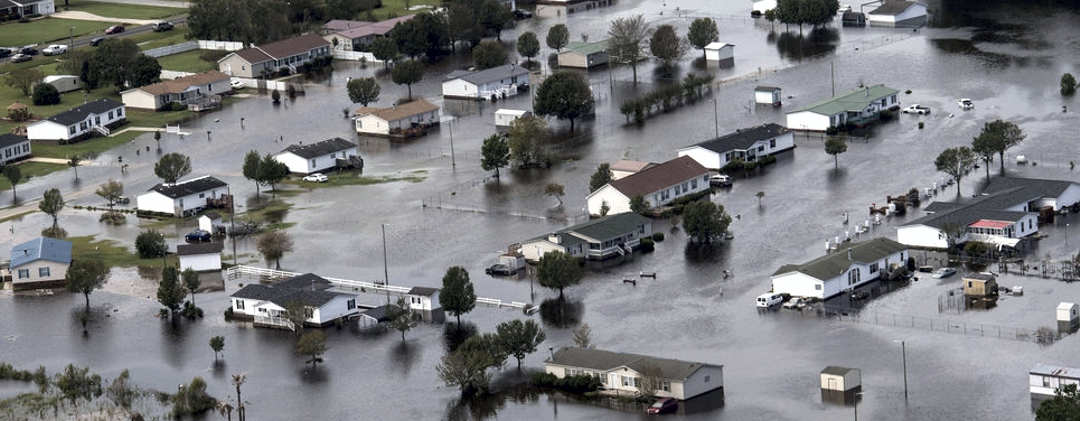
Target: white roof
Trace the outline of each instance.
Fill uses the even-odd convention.
[[[77,76],[73,75],[49,75],[51,76],[47,76],[43,79],[43,83],[50,83],[54,81],[71,78],[77,78]]]
[[[718,50],[724,48],[725,46],[729,46],[734,47],[734,44],[730,44],[719,42],[713,42],[706,45],[705,49],[708,50]]]
[[[529,112],[525,110],[505,109],[498,109],[495,114],[506,115],[512,115],[520,117],[524,115]]]

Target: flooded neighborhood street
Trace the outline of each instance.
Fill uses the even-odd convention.
[[[550,118],[558,158],[551,169],[503,169],[499,180],[480,168],[480,144],[494,129],[496,108],[531,109],[530,92],[493,103],[457,102],[441,98],[441,76],[469,59],[460,53],[437,65],[411,92],[444,107],[444,125],[425,137],[404,141],[358,137],[341,108],[355,109],[344,89],[347,77],[375,76],[381,84],[383,108],[406,95],[405,87],[393,84],[382,66],[339,61],[332,76],[306,85],[306,94],[276,107],[265,94],[255,94],[181,126],[188,136],[163,135],[160,149],[190,155],[194,176],[209,174],[229,183],[240,213],[260,207],[272,197],[264,186],[260,195],[240,171],[247,150],[274,154],[290,144],[339,137],[359,142],[366,177],[386,179],[375,184],[330,188],[280,187],[290,208],[281,215],[297,246],[280,260],[283,270],[365,281],[382,279],[385,268],[391,285],[439,287],[447,267],[459,265],[468,269],[478,296],[545,306],[537,315],[479,306],[461,320],[482,333],[517,317],[542,322],[548,339],[523,361],[527,370],[542,370],[550,349],[573,345],[573,329],[588,322],[597,348],[724,365],[724,395],[674,416],[694,420],[851,420],[854,407],[822,403],[818,375],[827,365],[861,368],[863,389],[856,411],[867,421],[1033,420],[1026,376],[1035,363],[1079,366],[1077,334],[1046,346],[1015,333],[1053,325],[1057,303],[1080,301],[1080,285],[1040,277],[1001,274],[1000,286],[1023,285],[1024,296],[1003,298],[993,310],[939,311],[939,297],[959,287],[959,277],[920,280],[874,297],[843,317],[821,317],[816,310],[758,310],[753,299],[770,288],[770,276],[782,266],[821,257],[828,240],[845,235],[844,213],[855,223],[870,219],[868,207],[914,188],[922,190],[943,179],[933,161],[943,149],[971,144],[985,123],[1000,118],[1020,125],[1028,139],[1005,154],[1005,172],[1016,177],[1079,180],[1072,164],[1080,155],[1073,128],[1080,121],[1078,101],[1058,94],[1060,75],[1076,71],[1079,11],[1053,3],[1002,2],[979,10],[967,3],[929,2],[934,25],[916,29],[827,27],[815,36],[828,42],[798,41],[799,29],[749,18],[750,3],[702,0],[619,0],[615,5],[564,17],[573,38],[602,39],[611,19],[641,13],[655,26],[667,22],[683,33],[694,17],[715,16],[722,42],[736,44],[734,68],[701,67],[699,51],[690,51],[674,78],[646,64],[637,69],[641,84],[633,86],[629,67],[594,70],[588,76],[597,100],[597,115],[575,126]],[[250,420],[325,419],[403,419],[608,420],[647,419],[647,414],[599,407],[548,394],[511,393],[521,377],[512,361],[494,377],[494,396],[478,402],[460,402],[458,389],[444,386],[434,371],[446,347],[444,325],[422,324],[401,339],[397,332],[371,333],[351,327],[327,329],[329,350],[315,371],[294,355],[293,333],[224,321],[229,295],[256,278],[225,279],[224,290],[197,294],[206,318],[172,324],[157,318],[156,275],[135,269],[113,269],[108,287],[91,295],[92,316],[84,332],[82,295],[0,296],[0,360],[20,368],[85,366],[109,379],[128,368],[135,384],[168,392],[197,375],[207,379],[209,393],[221,399],[233,392],[230,374],[247,373],[243,394]],[[920,103],[933,111],[925,116],[899,114],[838,156],[838,170],[819,135],[795,134],[796,149],[754,174],[733,174],[734,185],[710,196],[734,217],[731,240],[708,249],[690,243],[682,230],[656,218],[652,228],[667,235],[655,251],[587,272],[582,284],[566,289],[566,304],[526,275],[500,279],[483,273],[509,245],[583,221],[589,178],[599,164],[625,159],[662,162],[676,157],[676,149],[741,129],[768,123],[785,124],[785,113],[841,93],[878,83],[900,90],[901,107]],[[19,198],[39,197],[49,186],[75,192],[117,177],[131,197],[157,184],[155,141],[148,133],[79,167],[79,186],[69,170],[19,184]],[[98,214],[71,207],[103,205],[93,193],[71,199],[59,222],[71,236],[93,235],[132,247],[134,236],[152,226],[164,231],[173,247],[198,224],[192,219],[168,225],[133,218],[118,228],[97,223]],[[618,106],[624,100],[691,73],[708,72],[723,81],[703,98],[652,116],[642,124],[627,123]],[[1027,260],[1070,259],[1080,248],[1079,215],[1070,213],[1041,228]],[[37,212],[4,225],[0,243],[12,245],[34,238],[52,219]],[[225,243],[224,262],[266,267],[251,237]],[[854,240],[896,236],[896,227],[925,214],[916,209],[888,218]],[[755,85],[782,87],[783,107],[753,106]],[[503,34],[504,42],[529,29],[542,35],[555,19],[534,18]],[[982,167],[960,180],[961,195],[972,196],[987,182]],[[224,363],[216,368],[208,339],[225,336]],[[921,264],[940,266],[943,254],[911,252]],[[549,182],[566,186],[562,203],[542,192]],[[954,184],[938,190],[932,200],[957,200]],[[632,285],[621,280],[642,271],[657,273]],[[362,294],[361,304],[380,305],[383,295]],[[961,97],[975,101],[972,111],[956,106]],[[4,384],[0,398],[25,390]],[[1016,165],[1016,155],[1025,155],[1032,164]],[[131,166],[122,174],[118,158]]]

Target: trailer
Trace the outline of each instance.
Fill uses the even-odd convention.
[[[531,111],[508,109],[500,109],[495,112],[495,125],[498,127],[509,127],[513,121],[520,118],[529,117],[533,115]]]

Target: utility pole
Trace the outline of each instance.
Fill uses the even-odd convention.
[[[386,239],[385,234],[385,228],[387,224],[383,222],[382,227],[382,234],[384,265],[384,288],[386,289],[387,305],[390,306],[390,295],[388,278],[387,259]]]

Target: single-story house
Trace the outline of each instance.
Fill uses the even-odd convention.
[[[108,125],[125,120],[126,116],[124,104],[107,98],[97,100],[82,104],[48,118],[27,125],[27,137],[31,140],[55,140],[64,141],[71,140],[95,131],[105,135],[109,134]]]
[[[644,161],[624,160],[619,160],[609,166],[612,176],[612,180],[618,180],[637,173],[649,168],[657,166],[659,164]]]
[[[720,42],[713,42],[706,45],[704,49],[705,55],[707,61],[729,62],[733,61],[734,55],[734,45]]]
[[[761,0],[759,1],[754,1],[752,4],[752,13],[764,14],[768,10],[776,9],[777,5],[777,0]]]
[[[847,26],[856,27],[862,27],[866,26],[866,18],[865,14],[861,12],[851,11],[845,11],[842,15],[841,20],[842,26],[849,27]]]
[[[504,109],[498,109],[495,113],[495,123],[496,127],[509,127],[512,122],[520,118],[529,117],[533,116],[532,112],[524,110]]]
[[[892,264],[904,264],[909,256],[907,246],[886,238],[877,238],[860,243],[843,243],[833,252],[801,264],[790,264],[782,266],[771,275],[772,293],[788,293],[793,296],[826,299],[878,279],[889,270]]]
[[[273,157],[278,161],[287,165],[291,173],[309,174],[329,169],[336,168],[339,164],[339,160],[348,160],[357,157],[357,145],[350,141],[338,137],[306,145],[302,143],[290,145]]]
[[[180,269],[185,270],[189,268],[199,272],[204,271],[220,271],[222,267],[221,258],[221,253],[225,244],[219,242],[209,242],[211,243],[181,244],[177,246],[177,254],[179,258]]]
[[[445,313],[439,302],[439,289],[427,287],[413,287],[406,295],[410,308],[420,313],[423,320],[436,323],[442,323],[445,319]]]
[[[558,53],[557,59],[559,67],[578,68],[587,69],[608,63],[609,57],[607,50],[607,40],[603,40],[597,42],[569,41],[563,50]]]
[[[440,121],[440,107],[423,99],[418,99],[411,102],[386,108],[364,107],[355,111],[355,128],[358,133],[384,136],[388,136],[400,133],[404,130],[416,127],[426,127],[438,125]]]
[[[38,237],[32,240],[14,246],[11,251],[10,264],[10,271],[12,275],[12,286],[14,290],[24,289],[57,287],[65,285],[66,273],[72,261],[72,243],[68,241],[46,237]]]
[[[1039,363],[1029,372],[1029,383],[1031,398],[1035,401],[1039,401],[1049,399],[1054,397],[1057,391],[1062,389],[1065,385],[1078,385],[1080,388],[1080,368],[1050,365]]]
[[[1032,194],[1035,199],[1016,205],[1012,209],[1036,211],[1044,207],[1050,206],[1054,212],[1061,212],[1064,208],[1075,212],[1080,210],[1080,184],[1072,181],[1010,177],[994,177],[980,193],[984,195],[992,195],[1009,192],[1018,188],[1022,189]]]
[[[536,0],[536,16],[548,18],[568,16],[580,12],[602,7],[609,6],[615,3],[615,0]]]
[[[0,134],[0,166],[7,165],[8,163],[31,157],[31,143],[28,138],[11,134]]]
[[[549,234],[527,240],[509,247],[510,254],[521,254],[526,260],[537,262],[546,252],[559,251],[577,257],[593,260],[602,260],[624,255],[640,244],[640,239],[651,236],[653,232],[650,219],[632,212],[604,216],[584,223],[561,229]]]
[[[682,156],[618,180],[613,180],[586,197],[587,208],[590,215],[602,215],[601,209],[606,205],[607,215],[630,212],[630,200],[636,195],[643,196],[649,207],[653,208],[665,205],[680,197],[709,190],[709,170],[690,157]]]
[[[179,217],[211,206],[213,201],[227,199],[230,194],[228,184],[211,176],[204,176],[174,184],[159,184],[153,187],[145,193],[136,197],[136,203],[138,211],[144,211],[171,214]]]
[[[706,168],[716,170],[723,168],[735,159],[745,162],[753,162],[761,158],[791,150],[795,148],[793,132],[776,123],[768,123],[760,126],[744,129],[740,129],[735,132],[690,146],[678,149],[677,152],[680,157],[689,156]]]
[[[519,87],[529,85],[529,72],[526,68],[512,64],[507,64],[501,66],[475,71],[460,70],[449,73],[442,85],[442,91],[445,98],[454,98],[484,100],[489,99],[493,96],[507,96],[516,95]]]
[[[627,393],[631,395],[641,393],[642,377],[658,377],[655,393],[657,397],[670,397],[681,400],[687,400],[714,390],[723,388],[723,365],[685,361],[580,347],[564,347],[555,352],[544,363],[546,372],[560,378],[578,375],[590,375],[598,377],[606,393]]]
[[[249,48],[231,53],[218,60],[219,71],[232,76],[249,78],[258,77],[284,69],[288,69],[293,73],[297,73],[297,67],[319,58],[331,56],[332,43],[313,33],[303,35]]]
[[[821,101],[791,112],[786,115],[787,127],[792,130],[809,131],[825,131],[830,127],[839,127],[848,123],[857,124],[875,119],[881,111],[894,107],[899,107],[898,90],[881,85],[876,85],[857,89],[850,92],[827,100]]]
[[[754,92],[755,104],[763,104],[777,106],[782,105],[782,99],[781,88],[772,86],[757,86]]]
[[[349,51],[371,44],[376,38],[388,36],[391,30],[398,24],[412,19],[415,16],[411,14],[376,22],[357,21],[336,19],[328,22],[322,26],[321,36],[333,44],[335,49]]]
[[[5,0],[0,3],[0,19],[5,20],[17,19],[24,16],[43,15],[49,15],[55,12],[54,0]]]
[[[188,104],[202,101],[209,96],[232,90],[230,76],[216,70],[211,70],[120,92],[125,105],[131,108],[153,110],[160,110],[172,103]]]
[[[81,89],[84,87],[83,83],[78,76],[72,75],[52,75],[44,77],[41,83],[52,85],[60,93],[64,93]]]
[[[868,22],[873,26],[885,26],[916,27],[925,25],[927,20],[927,5],[916,1],[894,0],[885,0],[881,6],[865,14]]]
[[[961,280],[963,284],[962,286],[965,296],[982,297],[990,295],[996,295],[998,287],[995,274],[983,272],[976,272],[964,275]]]
[[[256,326],[278,327],[292,329],[294,325],[287,318],[287,308],[293,303],[302,303],[305,311],[305,325],[316,326],[324,326],[358,315],[360,311],[356,303],[357,295],[329,291],[333,284],[318,275],[308,273],[267,285],[261,284],[248,284],[230,296],[233,316],[242,319],[253,320]]]

